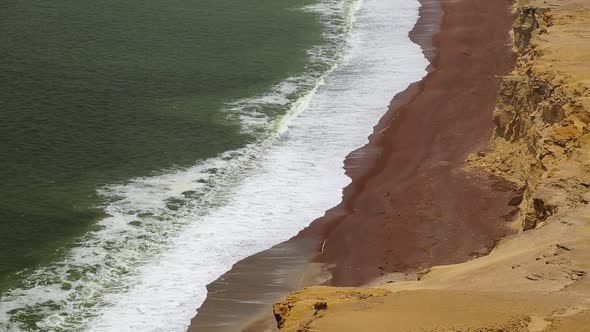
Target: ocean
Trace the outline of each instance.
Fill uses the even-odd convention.
[[[289,238],[340,201],[342,188],[350,182],[341,168],[345,155],[363,145],[394,95],[424,75],[427,64],[418,46],[410,42],[408,35],[418,16],[418,1],[392,0],[246,0],[100,1],[10,1],[0,4],[1,30],[0,97],[0,174],[3,180],[0,202],[0,329],[10,331],[184,331],[206,294],[205,286],[241,259]]]

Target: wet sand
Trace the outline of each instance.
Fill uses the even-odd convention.
[[[310,237],[295,238],[236,263],[231,270],[212,283],[207,286],[208,292],[207,298],[198,311],[198,315],[194,318],[188,331],[211,332],[222,332],[239,331],[256,322],[257,329],[251,331],[262,331],[261,325],[272,329],[275,325],[271,305],[282,298],[289,292],[297,290],[309,285],[322,284],[326,279],[321,272],[319,264],[310,263],[317,254],[318,238]]]
[[[464,161],[468,154],[485,148],[492,132],[492,114],[501,76],[509,72],[514,62],[509,46],[509,31],[512,21],[507,0],[423,0],[419,20],[410,35],[413,41],[420,45],[431,63],[428,75],[394,98],[386,114],[375,127],[367,145],[351,153],[345,160],[345,169],[352,182],[343,192],[343,202],[329,211],[294,238],[278,246],[237,263],[230,271],[208,286],[209,295],[193,320],[189,331],[238,331],[259,318],[247,331],[262,331],[272,327],[271,304],[295,289],[318,282],[320,270],[315,263],[321,263],[332,276],[326,283],[338,286],[356,286],[365,284],[383,275],[398,272],[413,272],[436,265],[462,262],[488,253],[498,240],[513,231],[507,226],[516,208],[508,204],[517,194],[514,185],[488,176],[464,171]]]

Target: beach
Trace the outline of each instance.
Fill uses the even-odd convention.
[[[504,180],[485,175],[463,172],[464,161],[468,154],[485,149],[494,125],[490,121],[502,76],[509,72],[513,64],[508,35],[512,22],[508,2],[452,2],[440,1],[443,14],[440,31],[433,36],[433,53],[430,72],[425,78],[394,99],[389,111],[376,127],[368,145],[352,153],[344,163],[353,183],[344,190],[342,203],[301,233],[321,235],[326,246],[317,260],[333,266],[331,284],[345,286],[360,286],[385,273],[417,271],[435,265],[450,264],[468,260],[489,252],[500,238],[511,233],[509,223],[516,208],[508,203],[518,194],[515,186]],[[429,3],[425,1],[426,13],[434,13],[427,7]]]
[[[509,44],[517,60],[497,63],[495,69],[511,71],[500,76],[500,85],[492,85],[497,89],[491,116],[493,131],[483,148],[463,157],[464,172],[485,175],[493,179],[487,189],[504,191],[511,187],[518,188],[515,196],[506,204],[518,208],[506,216],[499,215],[490,220],[509,222],[513,232],[499,240],[489,253],[456,263],[435,266],[421,271],[415,277],[403,280],[398,273],[388,273],[361,287],[316,286],[290,293],[285,299],[272,305],[280,331],[388,331],[471,331],[556,332],[587,331],[590,324],[590,286],[588,279],[590,248],[589,170],[588,101],[590,97],[588,61],[590,57],[590,47],[582,36],[588,33],[588,4],[583,1],[520,0],[512,3],[486,2],[488,17],[478,17],[484,10],[484,2],[466,1],[442,2],[447,11],[446,22],[459,18],[465,24],[454,37],[464,42],[479,36],[475,30],[468,36],[461,36],[461,31],[466,32],[470,21],[477,19],[477,27],[488,27],[486,18],[495,17],[500,24],[503,4],[506,19],[513,14]],[[465,241],[460,235],[455,234],[446,242]],[[478,47],[463,51],[468,54],[477,54]],[[446,48],[444,44],[439,46],[442,61]],[[461,16],[452,9],[467,9]],[[512,183],[508,187],[496,185],[500,183]],[[503,54],[495,54],[494,59],[501,59]],[[481,219],[485,213],[473,216]],[[463,71],[453,76],[462,77]],[[430,76],[435,80],[436,70]],[[339,272],[337,263],[333,271]],[[496,35],[488,31],[488,37]],[[468,108],[472,104],[459,105]]]
[[[278,247],[298,247],[299,259],[294,260],[290,277],[278,280],[272,274],[281,258],[276,247],[237,263],[230,271],[208,287],[210,292],[188,331],[230,331],[245,328],[257,317],[262,317],[248,331],[273,329],[274,321],[269,304],[293,290],[316,284],[336,286],[361,286],[380,278],[390,278],[397,281],[414,279],[420,271],[436,265],[464,262],[487,254],[503,236],[516,232],[509,226],[517,209],[512,203],[520,194],[515,184],[501,178],[464,170],[465,159],[469,154],[484,151],[494,129],[491,119],[502,76],[510,71],[514,63],[509,43],[509,35],[512,19],[509,1],[479,2],[421,1],[420,17],[409,37],[419,44],[430,63],[427,76],[393,98],[388,111],[374,128],[368,144],[349,154],[344,163],[346,172],[353,182],[344,189],[342,202],[290,240]],[[275,286],[271,296],[261,296],[270,283]],[[228,302],[238,319],[228,318]],[[214,326],[222,320],[227,326]],[[247,268],[258,265],[267,267],[255,269]]]

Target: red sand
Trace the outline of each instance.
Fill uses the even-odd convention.
[[[345,161],[346,171],[353,181],[344,191],[342,203],[329,211],[294,238],[274,248],[239,262],[234,268],[208,287],[210,293],[188,331],[237,331],[253,318],[253,312],[267,313],[265,324],[252,326],[248,331],[261,331],[271,316],[270,304],[291,291],[298,277],[285,278],[282,283],[273,278],[273,260],[284,246],[298,248],[303,243],[310,247],[301,251],[300,257],[314,257],[308,253],[316,249],[314,261],[325,263],[333,274],[330,284],[344,286],[362,285],[387,272],[413,271],[435,265],[461,262],[486,253],[504,236],[510,233],[507,223],[514,208],[507,204],[516,194],[514,186],[489,177],[463,171],[464,161],[469,153],[485,148],[492,132],[492,114],[501,76],[509,72],[513,65],[508,32],[511,26],[510,0],[422,0],[421,17],[411,35],[412,40],[420,45],[431,62],[428,76],[395,97],[387,113],[380,121],[366,146],[350,154]],[[290,272],[302,276],[308,263],[303,259],[292,263]],[[444,15],[438,32],[441,8]],[[274,286],[271,296],[264,291]]]
[[[381,119],[367,145],[349,155],[345,162],[345,169],[353,181],[344,191],[343,202],[302,232],[300,236],[319,233],[326,241],[324,251],[316,260],[334,265],[331,284],[345,286],[361,285],[386,272],[406,271],[437,265],[461,262],[486,253],[504,236],[510,233],[505,221],[514,208],[508,205],[516,189],[511,184],[461,170],[468,154],[485,148],[492,132],[492,114],[501,79],[513,67],[514,61],[509,45],[509,31],[511,27],[510,2],[506,0],[441,0],[444,15],[440,32],[433,37],[433,45],[436,51],[427,77],[394,98],[387,114]],[[413,39],[420,43],[421,29],[416,29],[410,34]],[[434,0],[424,1],[426,6]]]

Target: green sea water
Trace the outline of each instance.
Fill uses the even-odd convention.
[[[236,117],[231,117],[223,110],[226,103],[259,94],[286,78],[303,72],[309,60],[307,50],[321,42],[321,26],[315,14],[300,9],[312,0],[5,0],[0,3],[0,209],[0,290],[16,282],[15,272],[37,266],[59,257],[74,238],[93,227],[93,222],[102,217],[96,189],[106,184],[123,182],[133,177],[153,174],[170,167],[191,165],[197,160],[214,156],[224,151],[240,147],[256,139],[256,133],[245,133]],[[269,109],[264,111],[272,116],[285,111]]]

